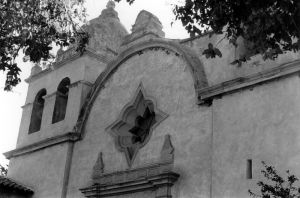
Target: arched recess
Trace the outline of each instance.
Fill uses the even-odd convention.
[[[33,105],[31,117],[29,128],[29,134],[39,131],[41,127],[42,118],[44,106],[45,100],[43,97],[47,94],[46,89],[41,89],[37,94],[33,103]]]
[[[119,54],[117,58],[113,61],[108,64],[106,68],[99,76],[96,80],[83,105],[75,127],[74,128],[76,132],[80,133],[80,138],[83,138],[84,134],[84,128],[89,115],[91,109],[95,100],[107,81],[117,70],[120,65],[128,59],[133,56],[142,52],[143,50],[152,49],[156,50],[158,48],[174,52],[178,56],[179,56],[186,62],[194,82],[194,86],[197,98],[197,89],[207,87],[208,85],[204,67],[202,63],[194,51],[187,47],[179,44],[178,42],[157,38],[159,39],[153,39],[136,44],[128,48]]]
[[[69,89],[70,83],[70,79],[67,77],[63,79],[58,86],[56,93],[56,96],[54,109],[52,119],[52,123],[55,123],[64,120],[65,117],[68,100]]]

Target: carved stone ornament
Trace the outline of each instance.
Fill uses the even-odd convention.
[[[107,2],[106,8],[110,9],[108,8],[112,9],[115,9],[115,3],[111,0],[109,2],[108,0],[108,4]]]
[[[91,198],[108,197],[115,197],[119,195],[132,194],[138,192],[155,191],[155,198],[171,198],[171,188],[178,179],[180,175],[172,171],[172,164],[166,163],[158,163],[150,166],[142,167],[133,170],[119,171],[111,173],[101,175],[96,179],[94,179],[94,184],[88,187],[78,189],[83,193],[85,197]]]
[[[41,72],[42,70],[42,69],[39,64],[40,63],[35,63],[33,67],[31,69],[31,74],[29,75],[33,76]]]
[[[94,179],[98,177],[104,173],[104,168],[103,155],[101,151],[98,156],[97,160],[93,168],[93,172],[92,177]]]
[[[140,84],[131,102],[126,105],[121,112],[120,115],[116,121],[108,127],[115,139],[115,143],[119,151],[124,152],[129,166],[130,168],[139,149],[145,145],[148,141],[154,128],[163,120],[167,117],[167,114],[157,108],[155,100],[146,95],[145,91],[141,83]]]
[[[79,53],[76,50],[76,49],[75,45],[71,45],[68,49],[64,51],[61,47],[57,53],[56,59],[55,62],[58,63],[68,59],[77,54]]]
[[[141,31],[145,33],[146,32],[152,32],[161,37],[165,37],[165,33],[161,30],[163,29],[162,25],[160,21],[156,16],[149,12],[145,10],[142,10],[138,15],[136,19],[135,23],[132,28],[132,33],[134,34]]]
[[[108,197],[114,197],[121,196],[127,194],[132,194],[138,192],[155,191],[155,198],[172,198],[171,188],[178,179],[180,175],[173,171],[174,167],[174,147],[172,146],[171,139],[170,135],[166,135],[164,143],[162,147],[161,154],[158,162],[141,167],[108,173],[104,173],[100,171],[100,173],[92,178],[93,184],[87,187],[78,189],[83,193],[85,197],[91,198]],[[102,166],[103,168],[102,154],[100,153],[94,169],[103,171]]]
[[[173,162],[174,160],[174,148],[171,141],[171,137],[168,133],[166,136],[165,134],[165,138],[163,146],[161,152],[160,157],[160,161],[165,162]]]

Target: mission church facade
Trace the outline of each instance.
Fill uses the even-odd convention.
[[[146,11],[141,11],[130,33],[123,27],[114,8],[114,3],[110,1],[99,17],[92,20],[86,28],[91,36],[87,49],[82,56],[77,53],[74,46],[66,50],[58,50],[56,61],[52,66],[42,70],[38,64],[34,66],[27,81],[29,85],[27,97],[25,102],[16,149],[4,154],[10,160],[8,178],[23,186],[24,197],[43,198],[126,197],[160,198],[198,198],[249,197],[248,189],[257,190],[256,183],[260,179],[261,161],[276,166],[279,171],[289,170],[300,176],[300,80],[299,76],[300,66],[299,53],[290,53],[280,56],[274,61],[263,61],[260,55],[253,56],[251,60],[241,66],[229,64],[245,52],[242,42],[237,48],[222,40],[222,36],[212,36],[204,35],[183,40],[165,39],[161,23],[157,17]],[[223,56],[208,60],[202,53],[210,42],[222,49]]]

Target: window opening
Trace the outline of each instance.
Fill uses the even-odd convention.
[[[55,103],[52,119],[52,123],[55,123],[64,120],[65,117],[68,100],[69,89],[70,83],[70,79],[68,78],[64,78],[60,83],[57,89]]]
[[[43,112],[45,100],[44,97],[46,95],[46,91],[45,89],[41,89],[36,96],[34,101],[33,104],[32,112],[31,117],[29,129],[29,134],[32,133],[39,131],[41,127],[41,124]]]
[[[246,175],[247,179],[252,179],[252,159],[248,159],[247,162],[247,166]]]

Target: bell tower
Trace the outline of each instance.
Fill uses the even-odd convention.
[[[90,36],[89,42],[84,53],[81,54],[76,51],[76,46],[71,46],[65,50],[59,49],[54,63],[43,68],[38,63],[32,67],[30,76],[26,80],[29,86],[25,103],[23,110],[16,149],[15,149],[4,154],[10,161],[8,176],[34,189],[39,189],[35,194],[36,197],[64,197],[66,193],[72,151],[75,141],[79,140],[79,135],[74,129],[81,109],[86,97],[98,76],[106,67],[109,62],[118,54],[118,50],[124,38],[128,33],[120,22],[113,2],[109,2],[106,9],[103,10],[100,16],[90,21],[89,25],[84,27]]]

